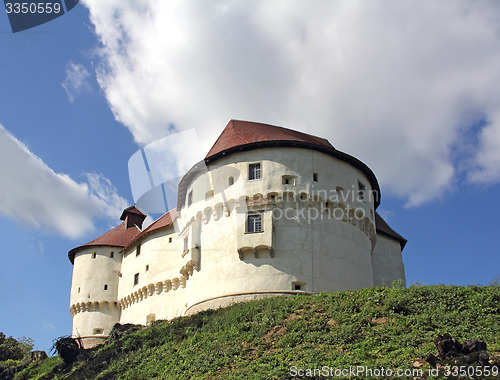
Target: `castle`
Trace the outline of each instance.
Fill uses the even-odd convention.
[[[146,215],[134,205],[125,209],[121,217],[123,223],[94,240],[69,251],[69,259],[74,264],[70,302],[70,312],[73,318],[73,337],[81,337],[86,348],[98,344],[107,337],[115,323],[147,324],[157,319],[170,319],[250,299],[275,295],[327,292],[391,284],[395,280],[406,282],[401,252],[407,241],[388,226],[376,211],[380,203],[380,190],[377,180],[370,168],[357,159],[336,149],[325,139],[280,127],[244,121],[231,120],[204,159],[185,174],[178,186],[177,206],[142,230],[142,224]]]

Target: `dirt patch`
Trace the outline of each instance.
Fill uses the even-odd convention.
[[[374,326],[384,324],[389,322],[392,321],[392,318],[387,317],[384,317],[380,318],[373,318],[370,322],[371,325]]]
[[[333,319],[330,319],[327,323],[327,325],[334,327],[337,327],[338,326],[338,322]]]
[[[287,330],[285,326],[281,325],[277,325],[272,328],[263,338],[264,341],[269,344],[274,344],[274,341],[276,337],[282,336],[286,334]]]

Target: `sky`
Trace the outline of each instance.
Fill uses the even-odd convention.
[[[72,333],[69,306],[72,267],[66,252],[97,237],[118,224],[122,209],[134,202],[129,181],[128,160],[138,149],[163,137],[195,128],[202,152],[207,152],[230,119],[248,120],[282,126],[327,138],[335,148],[359,158],[373,170],[381,185],[382,201],[378,211],[408,242],[403,252],[407,284],[488,284],[500,279],[500,262],[498,250],[500,171],[500,3],[493,1],[375,1],[221,0],[217,1],[83,0],[67,14],[40,26],[13,34],[3,7],[0,12],[0,233],[2,239],[0,289],[0,330],[8,336],[33,338],[37,349],[49,350],[54,338]]]

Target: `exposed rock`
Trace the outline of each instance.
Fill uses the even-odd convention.
[[[486,350],[487,346],[485,342],[477,340],[470,340],[462,344],[449,334],[442,335],[438,335],[434,340],[438,352],[437,356],[431,354],[425,359],[432,367],[436,368],[438,364],[442,364],[444,363],[456,365],[477,365],[478,363],[483,366],[489,366],[489,355]]]
[[[107,344],[118,341],[119,340],[125,336],[140,330],[144,328],[145,327],[141,325],[131,324],[122,324],[116,323],[113,327],[106,341],[106,345]]]
[[[28,363],[45,359],[49,358],[48,357],[47,353],[44,351],[34,350],[36,351],[30,351],[26,356],[24,360]]]
[[[486,351],[487,348],[486,343],[483,342],[478,340],[469,340],[464,343],[462,349],[464,353],[469,353],[477,351]]]
[[[54,347],[57,352],[66,365],[70,364],[77,360],[77,358],[83,349],[80,343],[77,339],[70,337],[61,337],[55,342]]]

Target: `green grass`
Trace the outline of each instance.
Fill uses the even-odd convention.
[[[190,317],[176,319],[132,334],[115,343],[92,350],[88,360],[66,368],[59,358],[51,358],[32,365],[16,374],[16,379],[254,379],[282,379],[290,377],[290,367],[305,368],[320,368],[324,366],[341,369],[361,365],[372,368],[411,369],[416,361],[421,361],[431,353],[437,354],[433,341],[437,334],[449,333],[460,341],[479,339],[487,343],[490,354],[498,359],[500,355],[500,285],[495,284],[487,286],[412,286],[407,289],[382,287],[307,296],[278,297],[238,304],[224,309],[203,312]],[[425,374],[429,367],[425,364],[422,368]]]

